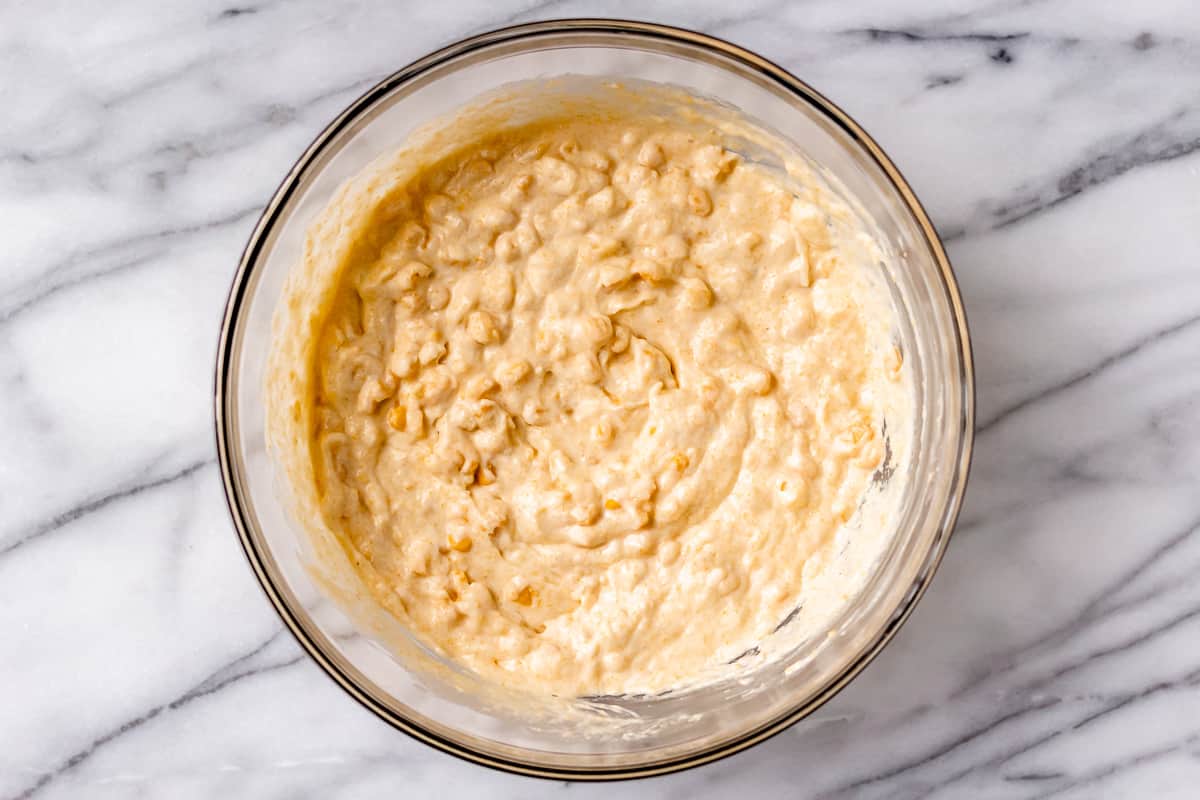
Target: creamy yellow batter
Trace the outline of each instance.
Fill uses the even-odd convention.
[[[658,690],[687,683],[760,642],[806,599],[806,584],[829,565],[837,533],[854,514],[883,454],[883,411],[905,382],[886,301],[869,275],[880,253],[854,214],[817,179],[796,185],[726,149],[712,129],[638,117],[552,119],[474,140],[403,180],[383,174],[340,217],[373,214],[348,246],[351,253],[317,325],[309,450],[323,517],[348,549],[376,600],[446,656],[501,684],[566,695]]]

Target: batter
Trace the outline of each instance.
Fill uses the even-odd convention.
[[[317,329],[309,449],[322,515],[348,551],[376,600],[444,655],[503,685],[562,695],[651,691],[679,686],[735,658],[776,629],[805,599],[806,583],[829,565],[839,530],[850,520],[884,455],[883,412],[905,382],[886,301],[869,275],[880,253],[854,213],[816,179],[796,185],[724,148],[715,132],[654,119],[552,119],[474,140],[395,186],[380,175],[377,190],[355,198],[374,221],[359,232]]]

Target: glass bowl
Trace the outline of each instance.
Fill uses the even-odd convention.
[[[605,20],[560,20],[501,29],[452,44],[394,73],[355,101],[320,134],[284,179],[250,237],[230,291],[216,362],[215,411],[219,461],[231,514],[249,561],[272,604],[303,647],[342,688],[385,721],[428,744],[476,763],[524,774],[567,779],[615,779],[659,774],[694,766],[747,748],[803,718],[840,690],[881,650],[912,611],[942,557],[963,497],[973,437],[974,385],[967,327],[955,279],[935,230],[904,179],[875,142],[847,115],[799,79],[751,52],[701,34],[652,24]],[[915,387],[912,440],[894,533],[874,572],[824,636],[814,637],[741,679],[653,696],[593,698],[529,713],[510,697],[489,697],[470,684],[473,679],[414,644],[408,652],[395,644],[394,620],[380,619],[329,587],[315,568],[313,546],[285,499],[287,492],[266,441],[264,384],[274,316],[288,274],[300,263],[306,228],[340,185],[382,154],[395,151],[414,129],[506,84],[567,75],[637,79],[668,84],[733,107],[787,139],[832,175],[875,225],[893,263],[880,266],[898,312],[897,338]]]

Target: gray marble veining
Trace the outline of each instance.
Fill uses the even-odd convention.
[[[911,181],[946,239],[965,295],[977,356],[980,424],[975,466],[960,528],[931,591],[895,642],[850,687],[811,718],[753,750],[695,771],[619,787],[631,797],[708,798],[750,791],[765,797],[880,798],[1196,797],[1200,773],[1200,8],[1187,0],[1115,4],[1067,0],[932,0],[928,2],[505,2],[419,3],[322,2],[8,3],[0,9],[0,410],[6,421],[0,477],[0,797],[363,797],[380,795],[521,798],[604,795],[613,788],[532,781],[472,767],[407,740],[359,708],[306,659],[277,622],[245,565],[222,502],[211,434],[211,366],[225,294],[243,242],[279,179],[324,123],[375,80],[442,43],[501,24],[557,16],[649,17],[731,38],[782,64],[840,103],[879,139]]]

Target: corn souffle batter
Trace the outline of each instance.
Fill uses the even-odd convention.
[[[837,543],[885,457],[884,412],[905,383],[885,291],[870,276],[882,256],[856,214],[817,178],[793,181],[726,148],[714,129],[612,114],[544,120],[477,137],[402,178],[383,170],[341,219],[370,214],[369,225],[323,230],[346,254],[313,335],[307,452],[324,523],[337,535],[376,600],[435,650],[486,678],[509,686],[562,695],[654,691],[685,684],[753,647],[805,603],[807,584],[835,559]],[[318,240],[307,257],[322,257]]]

